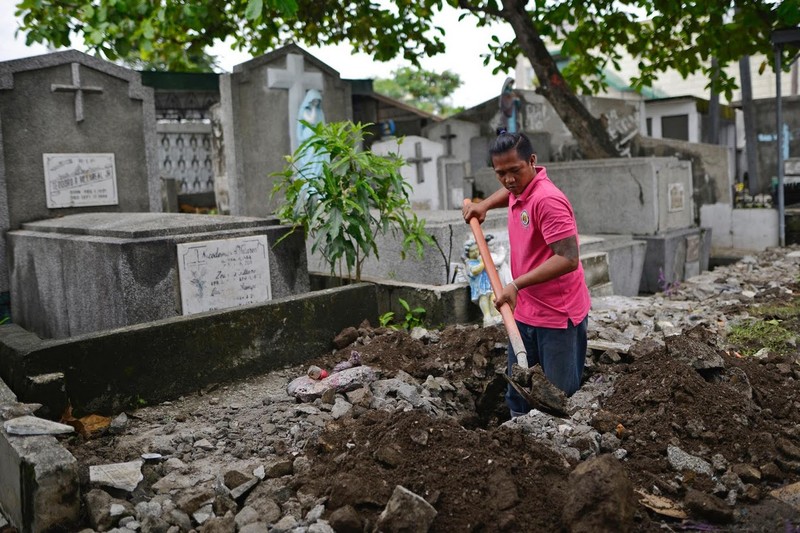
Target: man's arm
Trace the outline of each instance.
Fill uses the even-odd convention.
[[[572,235],[548,245],[555,254],[534,269],[520,276],[504,287],[501,297],[496,300],[496,307],[499,307],[508,302],[512,309],[516,306],[517,291],[531,285],[547,282],[577,269],[579,264],[579,249],[576,236]]]
[[[508,200],[509,192],[506,188],[501,188],[487,198],[478,203],[471,203],[462,207],[462,212],[465,222],[469,223],[471,218],[476,217],[481,224],[484,221],[488,210],[496,208],[508,206]]]

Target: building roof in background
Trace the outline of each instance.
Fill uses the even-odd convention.
[[[352,79],[347,81],[351,86],[351,91],[353,96],[361,96],[373,98],[385,107],[391,107],[395,108],[400,112],[396,115],[412,115],[438,122],[443,120],[443,118],[431,113],[424,111],[413,106],[380,93],[374,91],[372,81],[372,79]],[[392,116],[391,118],[397,118],[397,116]]]

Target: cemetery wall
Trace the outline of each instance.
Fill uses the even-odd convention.
[[[759,251],[779,245],[779,218],[777,209],[755,208],[734,209],[731,204],[723,204],[719,203],[703,205],[700,209],[701,225],[712,229],[712,238],[711,243],[713,248],[732,248],[753,251]]]

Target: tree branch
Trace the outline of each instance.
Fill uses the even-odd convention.
[[[503,17],[505,9],[499,10],[489,7],[488,5],[483,7],[477,7],[470,4],[469,0],[458,0],[458,7],[468,11],[474,14],[483,15],[490,15],[496,17]]]

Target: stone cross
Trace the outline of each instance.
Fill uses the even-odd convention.
[[[450,124],[446,124],[446,131],[445,135],[439,136],[446,141],[447,150],[446,155],[451,157],[452,153],[452,140],[458,136],[451,132],[451,128]]]
[[[51,84],[51,92],[75,92],[75,114],[76,122],[82,122],[84,119],[83,104],[83,93],[102,93],[104,88],[93,86],[81,86],[80,73],[80,63],[71,63],[72,81],[72,85],[58,84]]]
[[[323,76],[321,72],[306,72],[304,68],[304,56],[296,54],[286,54],[287,67],[285,70],[274,68],[267,68],[267,88],[288,89],[288,103],[290,147],[293,154],[299,145],[296,134],[298,111],[308,89],[323,91]]]
[[[422,144],[419,142],[415,142],[415,157],[406,159],[408,163],[416,164],[417,183],[424,183],[424,163],[433,160],[429,157],[422,157]]]

